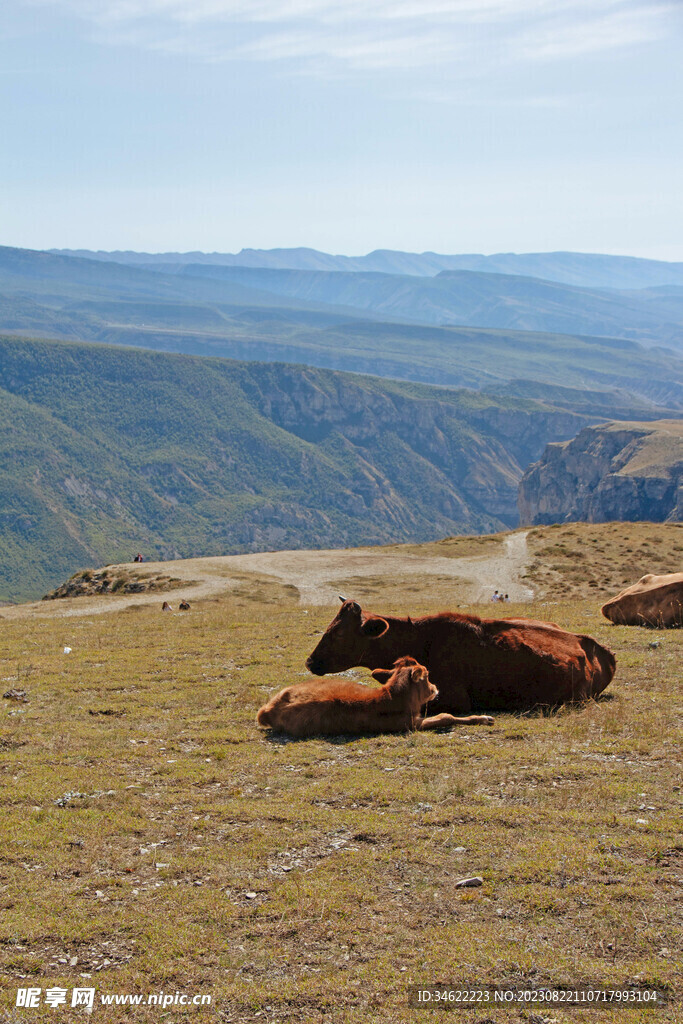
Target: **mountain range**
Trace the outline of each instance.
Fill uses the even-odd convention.
[[[360,545],[403,540],[434,539],[455,533],[486,532],[517,523],[516,489],[525,467],[540,456],[547,442],[571,439],[585,424],[605,419],[594,412],[574,411],[540,399],[442,388],[277,363],[247,363],[79,343],[0,337],[0,600],[12,601],[40,596],[78,568],[129,559],[140,549],[147,557],[170,558],[280,548]],[[558,397],[571,406],[568,390],[558,389]]]
[[[625,294],[560,284],[536,278],[461,270],[443,271],[431,278],[360,272],[354,273],[282,270],[190,264],[178,266],[178,276],[242,283],[246,287],[304,302],[356,310],[361,315],[373,314],[380,319],[446,326],[467,326],[514,330],[627,338],[649,345],[660,344],[683,348],[683,288],[666,288],[666,308],[658,309],[658,292],[651,289]],[[168,264],[149,264],[146,269],[169,270]]]
[[[475,257],[435,257],[437,263],[409,254],[371,254],[376,266],[287,267],[286,262],[326,262],[311,250],[240,253],[246,264],[230,265],[230,258],[88,253],[77,255],[3,247],[0,258],[0,601],[40,596],[79,567],[129,559],[139,549],[149,557],[168,558],[290,547],[353,546],[501,529],[517,524],[517,486],[529,464],[541,459],[546,443],[570,441],[583,427],[612,420],[670,420],[683,417],[682,295],[677,265],[574,254],[546,254],[464,269],[454,263]],[[532,268],[578,277],[595,270],[591,285],[529,277]],[[604,287],[607,279],[629,285],[620,291]]]
[[[683,349],[678,350],[682,332],[677,325],[679,295],[676,287],[664,287],[658,305],[649,289],[619,299],[612,293],[576,288],[518,276],[449,271],[432,278],[380,274],[250,269],[197,264],[136,265],[6,248],[0,250],[0,329],[7,333],[48,336],[146,347],[168,351],[242,359],[286,361],[459,387],[498,389],[518,380],[601,391],[620,389],[644,401],[675,408],[683,407]],[[440,326],[429,318],[471,321],[470,326]],[[472,326],[477,320],[494,326]]]
[[[166,278],[177,276],[176,287],[187,295],[189,277],[224,285],[218,301],[264,304],[266,294],[286,305],[345,312],[357,317],[443,326],[460,326],[623,338],[649,345],[663,345],[683,350],[683,265],[606,256],[561,253],[495,257],[445,256],[379,252],[360,258],[339,257],[305,250],[244,250],[239,254],[170,254],[100,253],[56,254],[72,260],[82,259],[143,270],[140,279],[149,282],[145,272],[153,271]],[[240,300],[236,284],[246,289]],[[205,299],[218,293],[205,290]]]
[[[356,257],[329,254],[309,248],[268,249],[243,249],[238,253],[171,252],[154,254],[125,251],[104,251],[53,249],[52,253],[135,265],[156,264],[196,264],[276,269],[323,271],[366,272],[430,277],[446,270],[463,270],[531,277],[589,288],[637,289],[660,286],[683,286],[683,264],[621,256],[562,252],[520,254],[506,253],[487,256],[479,254],[446,255],[429,252],[419,254],[388,250],[376,250],[364,256]]]

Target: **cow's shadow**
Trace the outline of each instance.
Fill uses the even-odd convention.
[[[612,693],[603,693],[586,701],[570,702],[557,705],[538,705],[529,709],[477,709],[477,713],[486,713],[492,715],[494,719],[504,716],[511,716],[516,719],[526,719],[564,717],[581,713],[591,704],[608,703],[618,698]],[[322,740],[329,744],[341,746],[371,736],[396,735],[415,735],[410,730],[400,733],[353,733],[333,735],[325,734],[297,737],[268,730],[262,736],[265,741],[274,745],[284,745],[315,740]],[[459,730],[443,726],[445,728],[432,731],[458,734]]]
[[[370,737],[392,735],[413,735],[409,732],[401,733],[354,733],[333,735],[325,734],[318,734],[301,737],[297,737],[287,734],[268,731],[261,736],[267,742],[276,745],[285,745],[293,743],[307,742],[313,740],[321,740],[329,744],[342,746],[346,744]]]
[[[615,694],[609,693],[601,693],[595,697],[582,701],[568,702],[556,705],[537,705],[529,709],[520,709],[509,711],[494,711],[488,712],[493,715],[511,714],[515,717],[524,719],[531,718],[545,718],[566,716],[583,712],[591,704],[609,703],[617,698]]]

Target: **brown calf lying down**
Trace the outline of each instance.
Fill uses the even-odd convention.
[[[493,719],[488,716],[470,716],[458,718],[446,713],[428,718],[420,716],[421,707],[438,695],[437,689],[429,680],[427,670],[410,657],[402,657],[395,662],[393,669],[377,669],[371,674],[385,685],[380,688],[369,688],[353,681],[307,682],[288,687],[272,698],[257,713],[257,724],[298,737],[306,737],[323,734],[329,735],[396,732],[442,728],[452,725],[492,724]]]

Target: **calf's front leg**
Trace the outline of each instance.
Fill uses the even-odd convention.
[[[422,731],[450,727],[456,725],[493,725],[494,720],[491,716],[483,715],[473,715],[461,717],[456,717],[447,713],[442,713],[437,715],[425,718],[418,718],[416,721],[416,729]]]

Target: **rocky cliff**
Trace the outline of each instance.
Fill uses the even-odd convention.
[[[438,478],[442,481],[432,497],[435,512],[461,519],[477,513],[508,527],[517,524],[516,493],[523,468],[539,456],[548,440],[565,439],[593,418],[536,401],[497,398],[486,394],[385,381],[339,373],[326,373],[312,368],[282,364],[251,364],[239,383],[261,414],[276,426],[329,452],[362,453],[364,464],[354,486],[358,507],[355,512],[362,514],[389,493],[388,478],[407,496],[419,485],[420,494],[431,493]]]
[[[576,520],[599,522],[616,520],[683,521],[683,420],[661,420],[648,423],[616,422],[584,428],[572,441],[548,444],[541,459],[528,469],[520,482],[518,500],[521,522],[528,524],[543,524]]]

